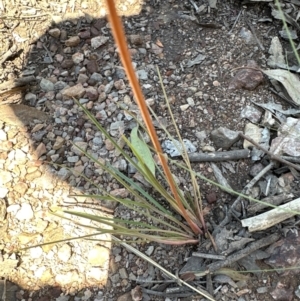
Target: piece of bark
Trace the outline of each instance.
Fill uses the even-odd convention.
[[[237,150],[220,152],[204,153],[190,153],[188,154],[190,162],[215,162],[224,161],[237,160],[250,157],[250,150],[246,149],[241,149],[243,150]]]
[[[276,233],[273,234],[259,240],[249,244],[248,246],[241,250],[233,254],[228,256],[226,260],[222,261],[218,261],[211,264],[207,267],[209,272],[212,273],[226,266],[230,266],[233,263],[237,261],[255,251],[259,249],[267,246],[275,242],[280,238],[280,234]]]
[[[269,204],[277,206],[285,202],[289,199],[293,198],[294,196],[292,193],[288,194],[286,193],[285,193],[278,195],[264,198],[261,201]],[[248,207],[247,209],[247,213],[250,215],[253,215],[261,211],[269,206],[266,204],[256,202],[252,202]]]
[[[241,220],[243,228],[244,227],[248,227],[249,232],[251,232],[263,230],[273,226],[291,217],[300,213],[300,198],[298,198],[286,204],[279,206],[278,207],[274,209],[264,213],[247,219]]]

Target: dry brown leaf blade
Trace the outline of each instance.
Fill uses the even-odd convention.
[[[271,78],[278,81],[283,85],[294,102],[298,105],[300,105],[300,82],[299,77],[292,73],[286,70],[279,69],[275,69],[273,70],[262,70],[264,74],[265,74]]]

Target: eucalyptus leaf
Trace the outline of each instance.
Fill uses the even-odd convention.
[[[131,134],[131,144],[135,151],[142,157],[144,162],[153,175],[155,175],[155,163],[152,156],[151,152],[147,144],[141,139],[140,138],[138,132],[138,127],[136,127],[132,129]],[[142,162],[138,162],[139,166],[143,169],[144,169]]]
[[[294,102],[298,105],[300,105],[300,82],[299,77],[292,73],[286,70],[276,69],[272,70],[262,70],[267,76],[278,81],[283,85]]]

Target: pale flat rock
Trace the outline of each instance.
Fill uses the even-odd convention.
[[[88,256],[88,262],[93,266],[103,266],[108,259],[109,257],[109,250],[105,247],[97,245],[93,249],[89,251]]]
[[[43,249],[40,247],[36,247],[29,249],[29,250],[31,258],[35,259],[40,258],[43,254]]]
[[[0,198],[4,198],[7,194],[8,193],[8,189],[5,187],[0,187]]]
[[[72,254],[72,250],[70,246],[71,245],[65,244],[58,249],[58,254],[57,254],[59,259],[64,262],[68,262]]]
[[[2,170],[0,174],[0,183],[3,184],[9,183],[12,179],[12,176],[10,172]]]
[[[34,213],[30,204],[26,203],[23,203],[21,206],[20,210],[17,212],[15,218],[17,218],[19,220],[28,220],[34,217]]]
[[[74,98],[72,97],[78,98],[82,97],[85,93],[85,89],[81,83],[78,84],[74,86],[65,88],[61,93],[65,99],[68,98]]]
[[[35,120],[46,121],[48,121],[50,118],[47,114],[32,107],[27,106],[22,104],[11,104],[7,105],[3,105],[1,106],[0,115],[0,121],[2,121],[8,124],[16,126],[23,127],[28,125]]]

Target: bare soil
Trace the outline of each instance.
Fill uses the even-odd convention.
[[[147,70],[147,78],[140,80],[146,99],[154,99],[154,110],[169,127],[171,122],[157,76],[155,66],[159,67],[176,122],[181,132],[182,137],[191,140],[199,151],[217,150],[209,136],[212,130],[222,127],[237,131],[243,131],[246,121],[240,118],[241,110],[254,102],[267,102],[274,101],[288,108],[288,105],[270,91],[270,84],[267,78],[256,88],[250,91],[243,89],[229,90],[228,87],[236,69],[247,65],[249,60],[254,60],[260,68],[265,69],[271,40],[281,29],[281,22],[272,18],[269,2],[255,2],[243,5],[240,1],[218,1],[216,9],[208,8],[196,15],[190,1],[171,0],[167,1],[148,0],[144,2],[119,0],[116,5],[123,21],[133,62],[137,64],[137,70]],[[54,70],[61,70],[61,64],[54,56],[59,54],[69,60],[75,52],[90,51],[91,37],[105,35],[109,37],[108,42],[92,52],[98,55],[96,71],[104,77],[101,84],[106,85],[113,79],[118,79],[116,70],[122,69],[105,16],[105,6],[102,1],[75,2],[70,3],[62,2],[33,1],[26,3],[15,1],[19,5],[4,1],[5,11],[0,18],[1,54],[7,53],[15,42],[18,46],[17,51],[2,64],[0,83],[20,78],[25,70],[34,70],[33,74],[38,81],[23,88],[0,95],[0,102],[21,103],[35,107],[52,116],[53,130],[62,130],[56,123],[56,108],[63,105],[57,95],[52,98],[39,87],[39,80],[52,77]],[[109,278],[105,287],[93,287],[90,299],[86,299],[77,292],[69,295],[70,300],[132,300],[127,293],[136,286],[136,278],[129,276],[153,276],[153,280],[158,280],[159,273],[138,258],[116,245],[111,251]],[[252,273],[249,281],[234,289],[229,283],[213,284],[213,289],[218,289],[214,297],[218,300],[298,300],[294,292],[300,284],[299,274],[280,273],[272,272]],[[194,251],[212,251],[206,239],[202,238],[198,246],[173,247],[155,244],[135,245],[142,251],[146,251],[154,245],[153,259],[174,273],[184,266],[185,260]],[[206,217],[208,226],[211,230],[224,219],[227,210],[236,198],[203,181],[199,181],[203,198],[203,204],[209,213]],[[226,178],[234,190],[241,191],[250,180],[249,171],[253,164],[249,158],[232,163],[234,172],[224,169]],[[86,38],[82,38],[77,46],[68,51],[63,40],[56,39],[49,35],[49,30],[54,28],[66,31],[67,37],[83,35],[87,28],[92,34]],[[51,295],[48,288],[43,288],[31,295],[32,291],[28,290],[17,298],[23,300],[57,300],[58,296]],[[79,73],[86,73],[80,68],[87,67],[83,61],[79,67],[72,65],[63,81],[75,84]],[[210,163],[193,163],[194,170],[215,181]],[[182,189],[190,192],[191,186],[184,171],[174,168],[174,173],[180,180]],[[256,240],[282,231],[284,224],[251,236]],[[202,300],[197,297],[178,298],[165,295],[156,297],[150,294],[151,298],[142,300]],[[109,128],[110,124],[116,121],[121,110],[118,109],[108,114],[108,118],[102,121],[104,127]],[[256,35],[261,44],[254,39],[249,43],[239,35],[243,27]],[[270,293],[277,287],[286,290],[286,294],[277,299],[273,298]],[[37,100],[33,105],[23,98],[28,91],[37,95]],[[79,130],[72,134],[80,136],[81,130],[85,128],[81,119],[75,119],[69,125],[77,124]],[[115,282],[112,276],[117,275],[122,268],[127,270],[127,275]],[[189,67],[189,62],[195,59],[200,53],[206,57],[199,63]],[[228,227],[239,232],[241,228],[239,221],[233,220]],[[115,210],[120,216],[133,214],[120,207]],[[108,179],[103,176],[103,184],[107,184],[110,189],[117,187]],[[61,151],[61,163],[65,163],[69,154]],[[257,265],[264,269],[271,268],[262,261],[258,260]],[[85,180],[69,184],[86,187]],[[186,109],[181,108],[191,99],[195,102]],[[125,120],[125,133],[129,133],[130,122]],[[297,230],[297,218],[288,225]],[[36,14],[23,13],[29,8],[36,9]],[[158,129],[159,139],[164,140],[167,136]],[[295,181],[292,192],[297,195],[299,188]],[[49,62],[45,58],[50,51],[53,60]],[[197,6],[207,5],[206,1],[197,1]],[[235,149],[242,148],[242,141],[234,145]],[[289,49],[288,43],[282,39],[284,49]],[[244,270],[242,266],[235,264],[232,268]],[[96,295],[100,289],[103,294],[103,299]],[[205,135],[203,139],[197,138],[204,131]],[[47,98],[45,102],[37,102],[43,98]],[[93,106],[92,110],[96,115],[97,109]],[[130,89],[126,93],[132,97]],[[67,104],[69,110],[73,105]],[[171,133],[176,134],[170,126]],[[266,291],[258,291],[266,287]]]

